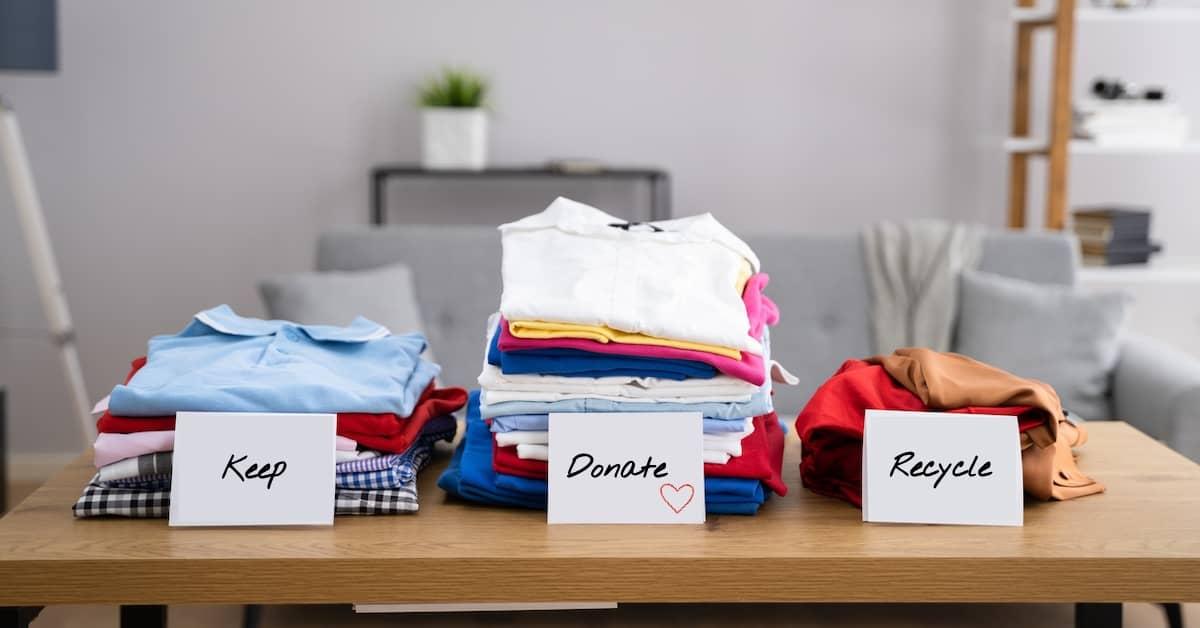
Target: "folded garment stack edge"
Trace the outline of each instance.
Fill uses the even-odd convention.
[[[629,223],[581,203],[559,198],[541,213],[501,226],[503,289],[499,312],[487,322],[479,390],[470,393],[466,434],[438,486],[463,499],[497,505],[542,509],[546,508],[550,414],[590,412],[697,412],[703,417],[705,494],[708,513],[754,515],[771,493],[787,494],[781,475],[784,429],[772,408],[772,383],[795,381],[771,359],[768,326],[778,323],[780,311],[764,292],[769,280],[753,251],[708,214],[652,223]]]

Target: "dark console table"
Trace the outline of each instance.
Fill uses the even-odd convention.
[[[541,166],[522,166],[492,167],[482,170],[429,170],[418,165],[395,164],[376,166],[371,172],[370,220],[373,225],[385,225],[386,193],[386,183],[391,178],[456,179],[518,179],[543,178],[645,180],[649,183],[650,195],[650,220],[663,220],[671,217],[670,178],[666,171],[652,168],[600,168],[572,169]]]

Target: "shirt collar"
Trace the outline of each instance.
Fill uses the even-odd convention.
[[[498,227],[502,232],[513,231],[529,231],[553,228],[569,233],[589,236],[667,242],[713,242],[726,247],[747,260],[755,272],[760,271],[760,263],[756,255],[748,245],[726,228],[709,213],[662,221],[649,222],[658,229],[615,228],[629,223],[594,207],[559,196],[544,211]]]
[[[274,335],[287,326],[303,330],[312,340],[323,341],[361,343],[385,337],[391,333],[386,327],[360,316],[355,318],[349,326],[341,327],[329,325],[302,325],[280,320],[267,320],[238,316],[228,305],[224,304],[198,313],[194,317],[196,321],[220,333],[241,336],[259,336]]]

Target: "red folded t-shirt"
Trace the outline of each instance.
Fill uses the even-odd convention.
[[[705,463],[704,474],[708,477],[723,477],[757,479],[777,494],[784,497],[789,489],[782,479],[782,466],[784,450],[784,434],[775,412],[771,413],[754,417],[754,431],[741,440],[742,455],[732,458],[725,464]]]
[[[411,415],[407,417],[399,417],[391,413],[337,413],[337,434],[354,440],[364,447],[387,452],[402,453],[410,447],[428,421],[434,418],[452,413],[464,407],[468,397],[466,389],[454,387],[437,388],[431,383],[422,393]],[[114,416],[107,409],[97,422],[98,431],[102,433],[130,433],[146,431],[175,430],[175,416],[153,417],[130,417]],[[126,383],[146,364],[146,357],[140,357],[132,362],[132,367],[126,379]]]
[[[516,452],[516,446],[498,446],[493,435],[492,443],[493,447],[493,469],[498,473],[538,480],[546,480],[548,476],[548,461],[519,458]]]
[[[797,418],[795,426],[802,443],[800,470],[803,485],[817,493],[841,499],[861,507],[862,446],[866,409],[910,411],[930,411],[918,397],[892,379],[883,367],[858,360],[848,360],[815,392]],[[1044,423],[1044,414],[1027,406],[971,407],[940,411],[955,413],[1018,416],[1018,428],[1023,432]]]
[[[704,463],[704,475],[711,477],[725,477],[758,479],[780,496],[787,495],[787,486],[783,481],[781,475],[784,445],[784,435],[776,416],[774,412],[753,418],[755,430],[741,441],[743,455],[731,458],[727,464]],[[498,446],[493,438],[493,469],[499,473],[534,479],[545,480],[548,476],[548,463],[542,460],[522,459],[517,455],[515,446]]]

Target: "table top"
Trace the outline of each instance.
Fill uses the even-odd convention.
[[[1026,504],[1025,527],[989,527],[862,524],[858,508],[804,491],[798,479],[799,442],[790,434],[785,466],[790,495],[770,500],[756,517],[714,516],[700,526],[547,526],[542,512],[478,506],[451,499],[433,485],[446,457],[420,477],[421,511],[412,516],[340,517],[332,528],[272,529],[170,529],[165,520],[74,520],[69,508],[93,471],[86,456],[75,461],[0,521],[0,605],[38,605],[62,603],[284,603],[512,602],[933,601],[1200,601],[1200,467],[1124,423],[1089,423],[1091,439],[1079,452],[1081,468],[1107,484],[1108,493],[1065,502]]]
[[[668,176],[664,169],[649,167],[608,166],[602,163],[584,163],[576,166],[547,163],[522,165],[494,165],[479,169],[430,169],[418,164],[383,164],[372,167],[372,173],[376,176],[394,176],[403,175],[429,177],[503,177],[526,176],[621,178],[656,178]]]

